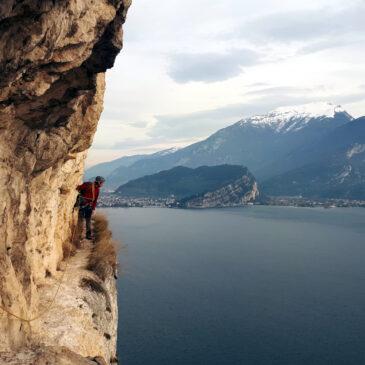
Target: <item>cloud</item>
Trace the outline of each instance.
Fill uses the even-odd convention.
[[[265,87],[270,85],[271,84],[264,82],[254,82],[256,83],[253,83],[246,85],[248,88]]]
[[[94,149],[107,150],[107,149],[112,150],[129,149],[143,146],[149,143],[149,139],[137,139],[129,138],[127,139],[121,139],[117,142],[111,143],[94,143],[93,146]]]
[[[166,139],[199,137],[201,138],[206,137],[220,129],[236,122],[244,117],[257,114],[265,113],[279,106],[285,105],[296,104],[303,102],[303,98],[295,97],[294,96],[284,99],[280,96],[276,97],[271,96],[259,99],[254,102],[249,102],[232,104],[219,108],[181,115],[168,115],[156,117],[158,121],[154,128],[148,134],[154,138]]]
[[[125,123],[129,126],[135,128],[139,128],[143,129],[147,127],[149,123],[150,122],[144,121],[137,121],[133,122]]]
[[[326,39],[314,40],[306,44],[300,48],[297,53],[299,55],[303,55],[310,54],[318,52],[325,50],[340,48],[351,47],[356,47],[358,44],[361,48],[365,38],[363,35],[357,37],[354,35],[350,38],[348,34],[344,33],[345,34],[339,34],[331,38]]]
[[[258,53],[249,49],[240,49],[236,50],[231,50],[225,54],[221,53],[197,53],[193,54],[183,53],[175,54],[171,57],[170,64],[168,71],[169,76],[178,83],[186,83],[192,81],[198,81],[207,83],[211,82],[222,81],[239,75],[242,71],[242,67],[247,66],[251,66],[259,62],[259,57]]]
[[[362,2],[356,2],[344,7],[335,9],[327,7],[321,9],[303,10],[275,13],[247,22],[240,33],[242,36],[247,35],[252,38],[281,42],[285,43],[295,41],[300,41],[317,40],[321,38],[329,39],[333,39],[340,35],[358,33],[362,34],[365,30],[365,23],[363,17],[365,10],[365,4]]]
[[[172,0],[161,2],[157,8],[151,0],[139,0],[131,7],[125,27],[125,47],[114,68],[108,72],[105,108],[95,139],[95,145],[113,154],[120,150],[134,152],[138,149],[155,148],[156,144],[171,145],[182,139],[190,140],[202,138],[246,116],[263,113],[280,106],[323,100],[343,104],[350,103],[349,107],[360,115],[364,109],[363,95],[347,94],[365,91],[359,84],[364,84],[365,67],[361,61],[365,57],[364,48],[360,42],[365,39],[365,23],[362,18],[365,10],[365,0],[309,0],[302,2],[290,0],[258,0],[251,2],[236,0],[197,1],[191,0]],[[323,50],[331,50],[325,54],[318,54]],[[308,54],[312,57],[301,57]]]
[[[288,106],[308,103],[320,101],[332,102],[336,104],[345,104],[365,100],[365,92],[342,95],[338,94],[327,96],[316,96],[311,93],[311,89],[288,87],[274,87],[259,90],[250,94],[255,95],[255,99],[241,103],[232,104],[219,108],[181,115],[168,115],[155,117],[158,121],[154,128],[149,132],[150,137],[165,141],[178,138],[190,138],[195,137],[204,138],[220,129],[232,124],[246,117],[254,115],[263,114],[282,106]]]
[[[123,139],[117,142],[111,144],[103,143],[96,143],[92,145],[94,151],[100,150],[107,151],[116,151],[127,150],[136,151],[141,150],[145,151],[149,149],[154,150],[154,151],[171,147],[184,146],[194,142],[198,139],[196,138],[180,138],[168,139],[161,137],[149,137],[142,139],[132,139],[134,138]]]
[[[361,102],[365,101],[365,93],[363,92],[359,92],[361,93],[356,93],[345,95],[338,96],[334,96],[333,99],[336,104],[343,104]],[[363,111],[362,115],[365,115],[365,111]],[[351,115],[351,111],[349,111],[350,113]]]
[[[310,92],[312,92],[315,90],[312,88],[302,88],[290,86],[279,86],[275,87],[267,87],[249,91],[245,93],[245,96],[259,96],[264,97],[262,96],[284,95],[306,95]]]

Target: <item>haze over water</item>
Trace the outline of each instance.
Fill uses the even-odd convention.
[[[365,291],[364,287],[365,271],[365,209],[317,209],[256,206],[248,208],[212,210],[137,209],[105,209],[115,238],[121,240],[128,247],[119,254],[123,272],[118,281],[120,314],[118,351],[122,365],[164,365],[313,364],[365,364]]]

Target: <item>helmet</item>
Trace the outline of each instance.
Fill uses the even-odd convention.
[[[105,177],[104,179],[102,176],[98,176],[95,178],[95,182],[102,183],[106,182],[105,181]]]

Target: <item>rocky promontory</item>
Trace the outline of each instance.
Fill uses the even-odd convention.
[[[235,181],[234,181],[214,191],[208,192],[184,199],[179,202],[179,207],[184,208],[212,208],[235,207],[243,206],[256,201],[260,195],[257,183],[251,174],[247,173]]]
[[[182,166],[178,166],[171,169],[130,181],[117,189],[116,194],[119,198],[146,199],[169,199],[168,206],[184,208],[206,208],[229,207],[243,206],[251,202],[255,202],[259,196],[259,192],[258,185],[255,178],[249,170],[245,166],[224,164],[215,166],[202,166],[194,169]]]

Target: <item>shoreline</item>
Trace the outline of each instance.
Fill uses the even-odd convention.
[[[102,200],[98,206],[100,208],[159,208],[189,210],[219,209],[230,208],[239,208],[255,206],[270,206],[283,207],[306,208],[320,208],[324,209],[345,208],[365,208],[365,201],[341,199],[312,200],[299,198],[287,197],[286,199],[281,198],[269,200],[268,202],[255,202],[242,205],[226,205],[218,206],[213,208],[209,207],[192,207],[188,208],[179,206],[173,203],[165,201],[162,199],[145,199],[135,198],[123,200],[123,202],[104,202]]]

